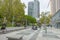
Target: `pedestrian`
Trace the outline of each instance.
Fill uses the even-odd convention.
[[[36,25],[35,30],[37,30],[37,26]]]
[[[32,24],[32,28],[34,31],[34,24]]]
[[[34,29],[34,24],[32,27],[33,31]]]
[[[25,23],[24,26],[25,30],[27,26],[26,25]]]
[[[40,30],[41,28],[41,26],[39,25]]]
[[[3,23],[1,29],[3,34],[4,33],[6,32],[6,23]]]

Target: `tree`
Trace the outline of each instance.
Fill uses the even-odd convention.
[[[25,15],[24,19],[25,17],[25,21],[26,23],[26,19],[28,24],[32,23],[36,23],[36,19],[35,18],[31,16]]]
[[[45,15],[43,11],[41,14],[40,23],[43,24],[45,19]]]
[[[40,23],[43,24],[44,24],[44,23],[48,25],[50,22],[51,16],[50,15],[46,16],[46,15],[43,11],[41,14]]]
[[[16,22],[21,21],[21,18],[23,18],[25,11],[24,12],[25,4],[20,1],[22,0],[2,0],[4,1],[0,0],[0,13],[3,17],[3,20],[5,17],[7,21],[10,22],[15,21]]]

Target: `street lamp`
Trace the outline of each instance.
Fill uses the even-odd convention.
[[[45,27],[45,33],[47,33],[46,21],[46,16],[44,22],[45,26],[44,29]],[[46,15],[46,13],[44,14]]]
[[[12,28],[14,25],[14,17],[13,15],[12,24]]]
[[[26,28],[28,23],[27,21],[28,21],[26,16]],[[27,15],[26,15],[27,16]]]
[[[39,23],[39,18],[36,19],[37,23],[38,25]]]
[[[39,22],[39,18],[36,18],[36,21]]]

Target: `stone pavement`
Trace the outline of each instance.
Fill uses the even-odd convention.
[[[0,35],[0,40],[9,40],[5,37],[14,35],[18,34],[16,35],[23,35],[23,37],[25,37],[24,40],[26,39],[25,38],[28,38],[27,40],[31,38],[32,38],[32,40],[34,39],[32,37],[36,38],[36,36],[39,30],[35,30],[29,29],[24,29],[24,30],[12,32],[10,33]]]
[[[53,33],[55,33],[59,38],[60,36],[60,29],[59,29],[52,27],[52,29],[50,28]]]
[[[10,27],[6,28],[6,33],[7,33],[20,30],[25,28],[23,27]],[[2,31],[3,30],[0,30],[0,34],[3,34]]]
[[[55,29],[53,27],[51,31],[51,28],[49,28],[47,29],[47,33],[46,34],[44,30],[41,29],[42,30],[38,29],[38,30],[33,30],[30,28],[30,29],[24,29],[25,30],[15,31],[15,32],[12,32],[7,34],[2,34],[2,35],[0,35],[0,40],[9,40],[6,38],[6,36],[13,36],[13,35],[23,35],[23,40],[60,40],[60,37],[56,35],[59,35],[59,33],[56,34],[55,32],[58,31],[58,30],[55,31]],[[52,31],[52,30],[54,30]]]
[[[60,34],[59,29],[51,28],[47,28],[47,33],[45,33],[45,30],[42,30],[40,31],[38,36],[36,40],[60,40],[60,37],[58,37],[60,36],[59,34]],[[59,36],[56,36],[58,35],[59,35]],[[58,32],[57,33],[57,31],[58,31]]]

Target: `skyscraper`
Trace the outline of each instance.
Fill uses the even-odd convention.
[[[40,5],[38,0],[34,0],[34,1],[28,3],[28,15],[29,15],[35,18],[39,18],[40,16]]]
[[[28,5],[28,14],[29,16],[33,16],[34,4],[34,2],[29,2]]]
[[[50,0],[50,2],[51,12],[52,16],[56,11],[56,0]]]
[[[40,5],[38,0],[34,0],[34,10],[33,17],[38,18],[39,18],[40,12],[40,6],[39,8]]]
[[[60,0],[50,0],[51,12],[52,15],[56,13],[60,8]]]
[[[57,12],[60,8],[60,0],[56,0],[56,10]]]

